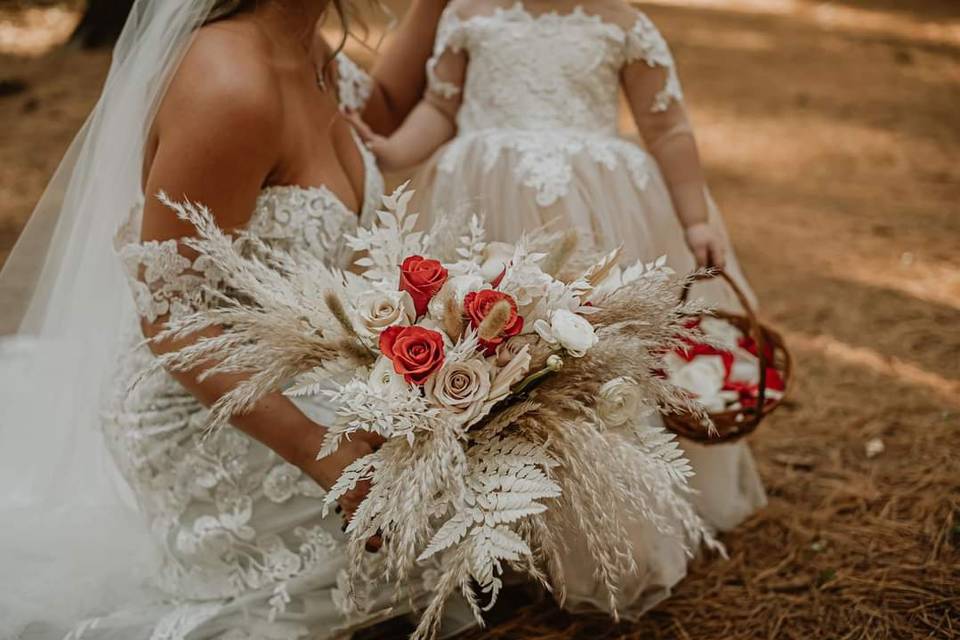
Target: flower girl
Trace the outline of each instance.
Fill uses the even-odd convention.
[[[746,287],[718,211],[709,194],[674,63],[666,42],[647,16],[622,0],[530,0],[502,5],[503,0],[453,0],[441,20],[433,56],[428,63],[429,85],[424,97],[399,130],[387,139],[358,124],[385,170],[401,170],[429,160],[414,180],[423,213],[442,212],[468,205],[486,213],[490,238],[508,241],[545,226],[575,229],[580,237],[601,249],[622,245],[625,258],[651,260],[666,253],[669,265],[682,275],[707,264],[722,267]],[[765,503],[764,491],[746,444],[707,446],[683,443],[697,473],[698,506],[708,521],[721,530],[735,526]],[[617,117],[621,88],[643,140],[643,146],[618,134]],[[697,294],[718,307],[736,308],[737,303],[718,281],[699,284]]]

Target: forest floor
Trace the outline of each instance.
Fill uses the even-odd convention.
[[[960,638],[960,5],[953,1],[837,0],[655,0],[644,5],[674,47],[713,191],[725,214],[741,260],[763,303],[763,316],[783,331],[797,359],[792,399],[750,439],[769,494],[769,506],[724,539],[731,558],[699,558],[672,598],[634,624],[613,625],[604,619],[567,615],[551,604],[535,602],[497,615],[502,621],[469,638],[682,640]],[[70,29],[73,13],[55,8],[24,13],[0,9],[0,261],[7,253],[70,140],[94,102],[109,63],[109,53],[51,49]],[[400,630],[380,629],[366,637],[394,637]]]

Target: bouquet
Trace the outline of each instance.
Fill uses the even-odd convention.
[[[687,394],[655,372],[664,370],[663,358],[692,335],[683,319],[704,310],[679,300],[679,283],[662,261],[620,267],[618,250],[590,261],[577,249],[575,233],[522,238],[517,244],[487,243],[481,218],[450,216],[429,234],[415,231],[416,216],[406,211],[412,193],[402,187],[385,199],[376,224],[347,240],[358,253],[357,273],[332,268],[315,256],[288,254],[267,248],[254,237],[224,235],[201,205],[166,202],[199,230],[187,244],[224,273],[230,290],[210,293],[217,305],[170,323],[158,339],[183,338],[215,325],[221,330],[159,360],[161,365],[182,371],[204,364],[207,374],[246,372],[250,376],[211,408],[210,427],[214,429],[270,392],[322,396],[339,414],[318,454],[322,458],[361,430],[385,437],[382,448],[351,463],[325,497],[326,509],[359,483],[370,481],[370,491],[349,522],[349,592],[362,607],[366,539],[379,534],[384,542],[376,563],[384,579],[402,588],[430,562],[434,584],[414,638],[434,636],[446,598],[459,590],[482,625],[482,613],[495,602],[507,567],[544,584],[562,602],[565,593],[564,556],[571,536],[586,543],[597,580],[616,616],[620,583],[638,570],[628,524],[639,520],[676,539],[691,553],[703,543],[718,546],[691,506],[686,482],[692,471],[673,436],[659,425],[657,408],[703,413]]]

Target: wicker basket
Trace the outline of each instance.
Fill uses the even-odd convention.
[[[729,322],[755,341],[758,353],[759,383],[758,397],[755,407],[710,414],[714,429],[703,423],[694,415],[674,413],[664,415],[665,427],[683,437],[704,444],[720,444],[735,441],[753,432],[765,417],[773,411],[782,403],[782,399],[775,400],[766,398],[767,345],[772,346],[773,362],[769,364],[779,371],[784,382],[785,392],[789,389],[792,370],[792,359],[781,335],[759,321],[743,291],[729,275],[722,271],[716,271],[711,275],[700,278],[721,277],[736,295],[746,314],[740,315],[722,311],[715,311],[711,315]],[[685,302],[690,294],[691,281],[682,292],[681,300]]]

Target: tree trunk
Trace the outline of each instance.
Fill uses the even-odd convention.
[[[108,47],[114,44],[122,29],[134,0],[88,0],[87,8],[81,21],[71,37],[71,43],[84,48],[91,48]]]

